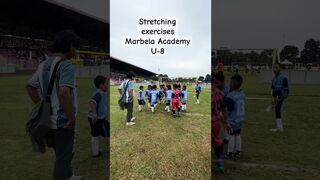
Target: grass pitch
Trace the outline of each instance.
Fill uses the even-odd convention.
[[[110,153],[111,159],[111,179],[210,179],[211,173],[210,136],[211,96],[210,89],[204,89],[200,97],[200,104],[195,104],[195,99],[193,96],[194,88],[190,86],[188,90],[187,112],[181,115],[181,117],[174,119],[170,113],[164,112],[165,104],[158,104],[156,112],[154,114],[145,106],[142,112],[138,112],[138,107],[137,98],[138,88],[135,89],[134,114],[136,118],[136,125],[130,126],[125,126],[126,118],[126,111],[120,111],[117,105],[118,95],[117,86],[111,86],[111,99],[110,103],[111,113],[111,137],[110,141],[111,149]]]
[[[33,180],[52,179],[53,175],[54,154],[52,149],[47,149],[46,154],[40,154],[32,152],[32,149],[28,138],[25,132],[25,124],[27,120],[27,116],[32,107],[32,103],[25,90],[25,85],[30,75],[17,75],[10,77],[0,77],[0,82],[1,86],[0,91],[0,120],[0,167],[1,171],[0,175],[0,179],[18,179]],[[75,174],[80,175],[88,179],[106,179],[107,175],[107,162],[108,162],[106,154],[107,144],[107,140],[100,138],[100,149],[103,154],[103,156],[99,158],[91,158],[90,131],[90,127],[87,121],[87,114],[89,107],[88,102],[94,90],[93,80],[88,78],[89,79],[77,79],[78,87],[78,101],[79,111],[77,117],[77,122],[76,143],[75,141],[76,151],[72,162]]]
[[[258,75],[245,75],[242,71],[240,73],[244,78],[243,90],[247,97],[252,99],[247,99],[246,106],[246,112],[242,129],[242,156],[240,160],[235,161],[225,160],[225,175],[222,176],[214,175],[214,179],[273,179],[318,179],[320,176],[320,157],[319,153],[320,147],[320,142],[318,138],[320,130],[320,125],[319,121],[320,113],[319,109],[320,107],[320,85],[295,85],[289,84],[291,96],[285,102],[282,109],[282,116],[284,128],[284,133],[273,133],[268,130],[274,127],[275,116],[273,111],[269,113],[264,110],[271,102],[270,88],[272,84],[261,82]],[[227,74],[226,81],[229,82],[230,74]],[[270,98],[270,100],[264,100],[264,98]]]

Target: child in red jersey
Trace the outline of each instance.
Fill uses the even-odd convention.
[[[176,118],[177,114],[179,117],[181,108],[180,89],[179,91],[178,86],[177,84],[174,84],[173,86],[174,88],[174,92],[173,90],[172,95],[171,99],[172,99],[171,103],[173,115],[174,118]]]

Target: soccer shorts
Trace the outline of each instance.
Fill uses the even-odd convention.
[[[166,100],[166,106],[170,106],[171,102],[171,100]]]
[[[142,99],[143,100],[138,100],[138,105],[145,105],[145,101]]]
[[[97,123],[92,123],[92,118],[88,117],[88,119],[91,129],[91,136],[96,137],[100,136],[105,137],[109,137],[109,122],[105,119],[98,119]]]

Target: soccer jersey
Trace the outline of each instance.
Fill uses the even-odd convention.
[[[173,102],[178,101],[180,101],[180,97],[179,99],[180,95],[180,91],[181,90],[177,89],[173,91],[172,96],[172,100]]]
[[[182,103],[186,103],[187,99],[187,91],[186,90],[182,90],[181,93]]]
[[[278,76],[274,76],[272,80],[272,85],[271,87],[274,93],[279,95],[281,96],[285,91],[288,95],[289,93],[288,81],[286,77],[280,73]]]
[[[212,97],[212,110],[213,114],[212,119],[213,121],[217,121],[220,120],[220,114],[222,111],[223,106],[224,108],[223,104],[224,96],[223,92],[219,89],[218,88],[214,88],[213,90]]]
[[[139,93],[138,100],[144,100],[144,91],[143,90],[139,90]]]
[[[233,129],[233,130],[237,130],[241,128],[241,125],[243,121],[245,112],[245,96],[242,90],[237,90],[235,91],[231,91],[226,97],[226,99],[225,99],[228,110],[228,116],[230,124]]]
[[[91,98],[91,101],[95,103],[96,104],[96,108],[98,119],[106,119],[107,115],[106,102],[106,93],[100,89],[97,89]],[[89,118],[93,118],[93,112],[89,111],[88,116]]]
[[[71,100],[73,108],[73,113],[76,114],[78,109],[77,102],[77,94],[76,85],[75,70],[72,64],[71,64],[66,60],[62,60],[58,67],[51,96],[50,98],[51,102],[52,111],[51,120],[51,128],[54,129],[66,126],[68,120],[66,114],[64,113],[60,103],[58,93],[59,87],[69,87],[71,91]],[[45,60],[38,66],[37,70],[29,80],[28,85],[40,90],[40,96],[45,97],[49,83],[50,77],[53,71],[54,67],[57,62],[61,60],[61,56],[52,56]]]
[[[166,100],[168,100],[166,101],[171,100],[172,95],[173,91],[171,90],[167,90],[165,94],[166,96]]]
[[[196,85],[195,87],[195,91],[198,93],[202,92],[201,91],[201,86],[200,85]]]
[[[156,104],[157,102],[158,95],[158,91],[156,90],[152,90],[149,95],[149,97],[151,101],[152,104]]]

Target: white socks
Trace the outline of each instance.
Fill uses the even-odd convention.
[[[241,139],[241,135],[237,135],[236,137],[235,135],[235,150],[237,151],[241,151],[242,140]]]
[[[170,112],[170,108],[171,107],[167,106],[165,107],[165,111]]]
[[[151,108],[151,106],[149,102],[148,103],[148,108]]]
[[[184,106],[183,104],[181,110],[184,111],[186,111],[187,108],[186,103]]]
[[[230,137],[228,145],[228,153],[233,153],[235,144],[235,136],[231,135],[230,136]]]
[[[138,107],[139,112],[140,111],[142,111],[142,106],[140,104]]]
[[[92,155],[95,156],[99,155],[99,137],[91,137],[91,143]]]
[[[151,107],[151,111],[154,112],[154,107]]]
[[[241,135],[233,136],[235,135],[230,135],[230,137],[228,145],[228,153],[232,153],[235,151],[233,150],[240,151],[241,151],[241,143],[242,145]]]
[[[276,121],[276,128],[280,131],[282,132],[283,130],[282,119],[281,118],[277,118]]]
[[[200,102],[200,100],[198,98],[196,103],[199,104]]]

